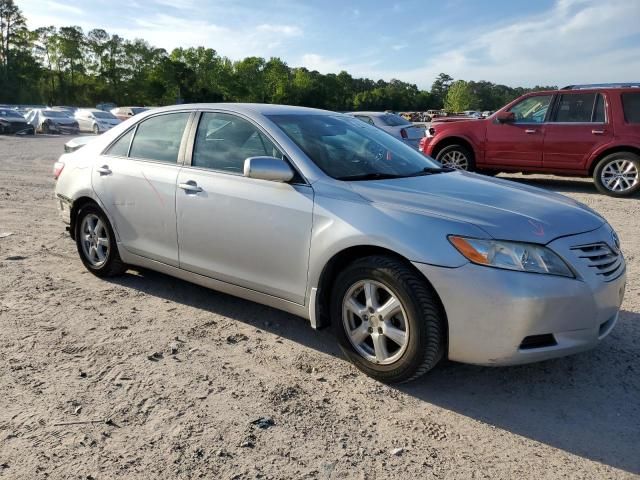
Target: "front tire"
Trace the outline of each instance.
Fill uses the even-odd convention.
[[[455,168],[453,169],[468,171],[475,171],[475,162],[473,154],[469,149],[462,145],[455,144],[453,145],[449,145],[443,148],[437,153],[436,158],[444,167]]]
[[[99,277],[115,276],[124,273],[127,268],[120,258],[113,230],[107,218],[100,208],[95,205],[90,204],[80,208],[75,223],[75,237],[78,252],[83,263],[90,272]]]
[[[402,383],[414,380],[434,367],[444,354],[445,323],[443,313],[435,292],[420,275],[403,262],[388,256],[371,256],[354,261],[339,274],[334,285],[331,302],[332,327],[342,350],[353,364],[368,375],[384,383]]]
[[[599,161],[593,173],[593,177],[596,187],[600,192],[613,197],[624,197],[632,195],[640,190],[640,156],[630,152],[618,152],[606,156]]]
[[[99,129],[98,125],[96,125],[94,124],[92,129],[94,134],[97,135],[99,135]]]

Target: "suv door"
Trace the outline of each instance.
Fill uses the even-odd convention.
[[[485,163],[498,166],[515,167],[542,167],[543,140],[545,133],[545,122],[547,118],[549,107],[553,98],[553,94],[543,94],[526,97],[512,106],[507,110],[515,115],[514,121],[505,123],[499,123],[495,117],[492,122],[487,120],[485,158]]]
[[[606,111],[606,97],[600,93],[576,93],[568,92],[560,95],[555,105],[549,122],[546,126],[544,142],[543,164],[545,168],[570,171],[570,172],[587,170],[587,162],[593,151],[602,145],[610,142],[613,137],[613,129]]]
[[[254,156],[276,156],[282,158],[282,153],[262,130],[249,121],[234,114],[215,112],[203,112],[199,121],[189,165],[185,164],[179,174],[176,200],[180,259],[180,268],[302,304],[305,297],[312,221],[313,189],[298,176],[290,183],[280,183],[243,177],[244,159]]]
[[[191,112],[177,112],[157,115],[140,122],[113,142],[93,166],[92,181],[93,188],[107,211],[122,246],[131,253],[178,267],[178,254],[175,205],[176,181],[183,154],[181,147]]]

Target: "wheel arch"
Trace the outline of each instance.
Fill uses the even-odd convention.
[[[70,219],[69,232],[72,239],[75,240],[75,234],[76,226],[75,228],[78,213],[83,206],[90,204],[94,205],[104,212],[104,210],[100,204],[94,199],[88,196],[82,196],[74,200],[70,212]]]
[[[478,159],[478,155],[474,147],[472,142],[466,138],[462,136],[455,135],[451,135],[441,139],[437,141],[432,151],[433,158],[436,158],[440,151],[444,148],[451,145],[461,145],[467,148],[471,153],[476,164]]]
[[[330,297],[333,284],[339,273],[348,265],[354,261],[361,258],[374,255],[385,255],[396,259],[403,263],[417,274],[424,280],[434,293],[443,316],[445,332],[445,347],[448,348],[448,321],[445,308],[439,295],[433,285],[413,264],[410,260],[394,251],[383,247],[363,244],[348,247],[334,254],[325,264],[321,272],[316,287],[315,303],[311,306],[315,309],[316,328],[323,328],[330,325]]]
[[[593,175],[598,163],[605,157],[611,154],[623,152],[630,152],[640,156],[640,148],[628,145],[618,145],[609,147],[602,151],[594,155],[590,162],[588,170],[589,176],[593,176]]]

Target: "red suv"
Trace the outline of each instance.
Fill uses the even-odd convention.
[[[535,172],[574,176],[592,176],[599,191],[614,196],[629,196],[640,189],[640,83],[624,84],[573,85],[556,91],[545,91],[527,94],[515,100],[486,119],[465,120],[447,123],[434,122],[420,143],[420,151],[435,158],[446,166],[483,173],[510,172]]]

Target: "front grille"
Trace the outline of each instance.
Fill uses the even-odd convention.
[[[576,246],[571,248],[578,256],[584,262],[606,281],[610,281],[615,279],[622,273],[623,267],[623,263],[622,254],[616,252],[604,242]]]

